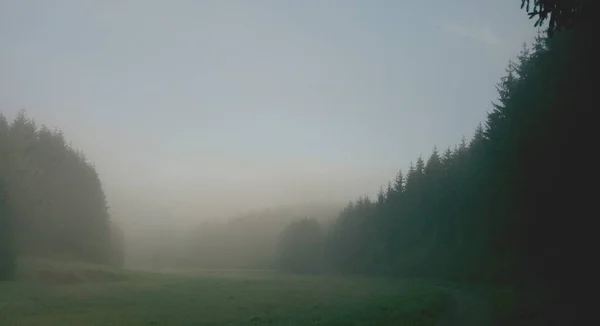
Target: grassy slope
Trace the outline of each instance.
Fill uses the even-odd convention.
[[[295,276],[253,272],[240,272],[162,275],[127,273],[111,270],[103,270],[109,274],[90,274],[108,276],[104,278],[66,278],[73,281],[54,284],[33,280],[16,282],[0,284],[0,325],[246,325],[434,325],[444,310],[445,295],[440,290],[422,283],[405,280],[375,279],[355,277]],[[90,270],[90,266],[72,265],[66,268],[53,267],[55,272],[69,270],[68,274],[89,275],[79,271]]]

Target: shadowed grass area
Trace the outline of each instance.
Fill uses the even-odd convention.
[[[25,258],[19,260],[17,272],[17,280],[27,282],[43,283],[49,285],[54,285],[80,283],[107,282],[124,281],[130,278],[138,278],[152,274],[146,273],[142,273],[124,270],[107,266],[102,266],[74,261],[62,260],[64,261],[41,259],[29,259]]]
[[[461,314],[459,323],[455,323],[451,325],[476,325],[480,326],[489,325],[509,325],[513,326],[520,325],[534,326],[551,325],[572,325],[577,315],[574,306],[565,304],[560,301],[561,297],[555,292],[555,287],[534,288],[530,286],[520,288],[513,285],[462,283],[420,280],[425,283],[431,282],[446,290],[451,297],[445,309],[450,313],[444,316],[444,320],[456,313]],[[476,320],[477,322],[468,324],[467,320]],[[440,326],[445,324],[440,322]]]
[[[21,281],[0,284],[0,321],[5,325],[225,325],[434,325],[444,311],[445,294],[440,290],[422,283],[405,280],[328,276],[296,276],[273,273],[231,271],[203,273],[186,273],[163,275],[111,271],[116,275],[124,276],[116,280],[108,279],[57,284],[37,281]]]

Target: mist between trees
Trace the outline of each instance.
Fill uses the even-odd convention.
[[[595,144],[592,112],[595,107],[595,84],[598,54],[592,24],[588,22],[566,30],[559,29],[573,17],[556,16],[550,36],[540,33],[532,45],[525,45],[514,61],[509,62],[504,76],[497,85],[498,98],[490,105],[488,116],[470,137],[460,140],[452,148],[434,148],[429,156],[415,158],[408,170],[399,172],[374,198],[361,197],[342,208],[335,204],[313,205],[259,212],[224,221],[201,224],[181,232],[172,232],[165,228],[128,236],[111,217],[98,173],[82,152],[71,147],[60,131],[39,126],[22,111],[12,122],[0,115],[0,280],[13,279],[19,257],[38,257],[83,261],[108,265],[155,269],[276,269],[296,273],[335,273],[423,277],[439,279],[548,286],[569,282],[572,286],[583,272],[581,254],[590,246],[589,211],[593,211],[591,193],[583,190],[581,183],[592,186],[588,174],[595,170],[591,158]],[[557,297],[569,297],[564,286],[555,286]]]

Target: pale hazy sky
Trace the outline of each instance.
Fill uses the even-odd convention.
[[[204,1],[164,0],[114,1],[0,0],[0,110],[11,119],[21,107],[40,123],[61,128],[75,147],[83,150],[96,165],[114,215],[186,217],[223,216],[253,208],[313,200],[348,200],[362,194],[372,194],[420,154],[427,156],[435,144],[442,149],[459,142],[463,134],[469,137],[496,97],[495,87],[510,58],[514,58],[523,43],[531,41],[536,30],[519,7],[520,0],[344,1]]]

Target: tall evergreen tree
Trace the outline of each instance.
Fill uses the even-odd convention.
[[[395,190],[397,193],[395,186],[393,187],[391,182],[388,182],[388,184],[386,190],[386,202],[388,203],[392,200]]]
[[[441,158],[438,152],[437,147],[434,147],[433,151],[428,160],[424,168],[425,174],[431,177],[436,177],[437,173],[441,172],[442,167],[442,163]]]
[[[401,170],[399,170],[394,181],[393,190],[400,194],[404,191],[404,181],[405,183],[404,177]]]
[[[384,192],[383,186],[381,186],[377,194],[376,204],[379,206],[383,205],[385,203],[386,197],[385,190]]]
[[[420,155],[417,159],[415,167],[415,171],[418,176],[421,177],[425,172],[425,164],[423,159]]]
[[[14,232],[12,220],[9,214],[6,201],[5,184],[6,173],[8,168],[8,122],[4,116],[0,113],[0,281],[9,280],[13,278],[15,272],[16,262],[16,258],[14,240]]]
[[[555,33],[561,31],[562,29],[569,28],[590,22],[598,13],[598,5],[596,1],[591,0],[521,0],[521,9],[525,8],[530,18],[537,18],[534,26],[540,26],[548,19],[548,31],[551,36]]]
[[[4,174],[6,166],[7,124],[3,116],[0,113],[0,281],[9,280],[13,278],[16,264],[15,256],[14,235],[13,224],[8,212],[8,208],[6,204],[6,197],[4,183]]]
[[[450,169],[452,164],[454,152],[451,150],[449,146],[444,152],[442,158],[442,164],[448,169]]]

